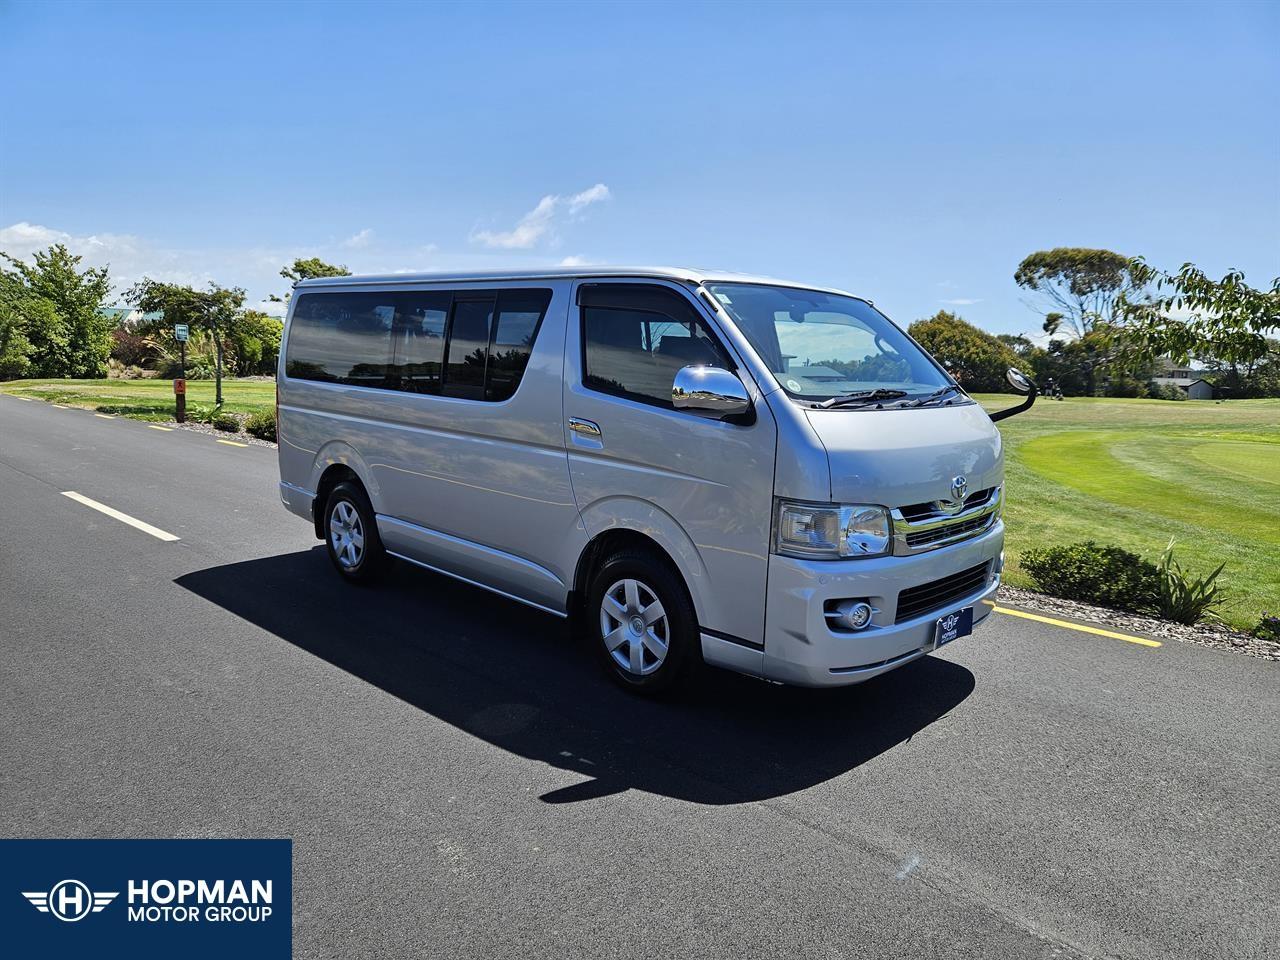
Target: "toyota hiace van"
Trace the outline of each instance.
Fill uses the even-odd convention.
[[[539,272],[324,278],[295,285],[278,368],[279,493],[286,508],[312,523],[341,579],[369,583],[395,557],[574,622],[616,680],[639,691],[663,690],[703,663],[789,684],[828,686],[859,682],[901,666],[967,634],[988,615],[1002,574],[1002,440],[991,419],[924,350],[866,300],[840,291],[775,280],[683,269],[577,268]]]

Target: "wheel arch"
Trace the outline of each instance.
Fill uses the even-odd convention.
[[[674,520],[650,504],[635,503],[643,515],[617,510],[620,504],[630,502],[617,499],[596,505],[602,508],[611,503],[607,519],[602,518],[602,510],[593,511],[599,524],[592,524],[584,510],[584,520],[592,536],[580,553],[574,572],[569,600],[570,611],[578,613],[592,573],[604,557],[614,550],[632,547],[652,552],[677,574],[688,595],[697,618],[701,622],[704,603],[700,594],[707,586],[707,572],[694,544]]]
[[[348,480],[358,483],[363,489],[377,513],[376,487],[371,483],[371,474],[358,454],[345,443],[333,443],[328,445],[317,454],[313,466],[313,487],[315,494],[312,504],[312,515],[316,538],[325,539],[322,516],[329,494],[338,483]]]

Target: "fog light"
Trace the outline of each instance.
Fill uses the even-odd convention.
[[[866,628],[870,623],[875,610],[866,601],[845,600],[836,605],[836,622],[844,628],[857,631]]]

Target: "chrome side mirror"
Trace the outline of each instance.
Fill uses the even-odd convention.
[[[1006,375],[1007,381],[1014,390],[1027,395],[1023,402],[1015,406],[998,411],[989,415],[992,422],[997,422],[1030,409],[1034,403],[1038,393],[1038,385],[1019,370],[1015,368],[1008,368]]]
[[[751,411],[751,400],[744,385],[734,373],[720,368],[702,365],[692,365],[681,368],[675,376],[672,388],[672,403],[675,408],[722,419],[743,415]]]
[[[1006,378],[1011,387],[1019,393],[1030,393],[1036,386],[1032,380],[1016,368],[1010,367],[1006,373]]]

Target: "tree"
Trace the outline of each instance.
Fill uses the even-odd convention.
[[[352,274],[345,265],[336,265],[330,264],[316,257],[310,258],[297,258],[291,266],[286,266],[280,271],[280,275],[294,284],[302,280],[323,277],[349,276]],[[270,301],[285,303],[289,301],[291,293],[286,293],[284,297],[273,295],[269,297]]]
[[[26,335],[27,318],[24,312],[19,309],[19,301],[9,298],[9,283],[0,288],[0,381],[21,378],[27,376],[31,368],[32,345]]]
[[[908,332],[945,367],[966,391],[1004,392],[1009,390],[1005,376],[1009,367],[1018,366],[1018,358],[1009,346],[996,337],[981,330],[954,314],[946,311],[941,311],[933,317],[911,323]]]
[[[207,291],[198,291],[188,286],[163,283],[144,278],[127,291],[126,300],[145,313],[161,313],[163,318],[140,327],[139,332],[150,333],[172,328],[172,324],[185,323],[192,328],[208,331],[215,345],[215,401],[219,406],[223,402],[222,381],[227,342],[243,313],[245,291],[240,288],[223,288],[211,282]]]
[[[1019,264],[1014,276],[1015,282],[1022,288],[1039,294],[1046,309],[1044,327],[1045,333],[1056,334],[1064,324],[1074,337],[1083,337],[1101,323],[1115,327],[1119,320],[1118,305],[1122,297],[1135,295],[1144,284],[1132,274],[1131,262],[1127,257],[1109,250],[1061,247],[1032,253]]]
[[[1046,381],[1051,375],[1065,395],[1096,396],[1099,373],[1110,360],[1110,340],[1107,330],[1095,328],[1081,337],[1070,340],[1052,339],[1049,344],[1044,364]]]
[[[256,310],[244,310],[228,332],[228,340],[234,356],[235,373],[239,376],[250,376],[274,371],[280,347],[283,325],[280,319]]]
[[[71,254],[64,244],[55,244],[43,252],[34,253],[30,264],[0,252],[13,269],[4,273],[4,298],[8,309],[21,317],[22,333],[30,345],[31,370],[36,376],[90,378],[103,376],[111,345],[112,320],[99,312],[111,290],[107,268],[78,269],[82,258]]]
[[[1191,263],[1185,263],[1174,275],[1151,267],[1140,257],[1129,262],[1132,274],[1142,285],[1154,288],[1155,295],[1137,303],[1122,297],[1119,307],[1124,323],[1123,338],[1134,357],[1150,360],[1163,355],[1183,364],[1193,357],[1212,358],[1237,373],[1241,365],[1254,365],[1269,355],[1268,334],[1280,329],[1280,277],[1273,281],[1270,290],[1259,290],[1246,285],[1242,272],[1232,269],[1220,280],[1213,280]]]

